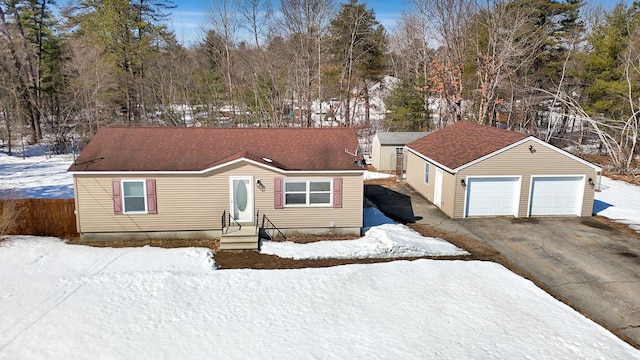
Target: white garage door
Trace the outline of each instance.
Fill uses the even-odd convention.
[[[508,215],[517,216],[518,210],[518,202],[520,190],[520,183],[518,177],[501,177],[499,178],[471,178],[467,180],[467,195],[466,216],[503,216]]]
[[[530,210],[530,216],[541,215],[580,215],[584,188],[584,178],[581,176],[561,176],[556,177],[533,177],[532,182]]]

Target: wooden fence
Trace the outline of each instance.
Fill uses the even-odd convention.
[[[50,236],[69,238],[78,236],[76,224],[74,199],[2,199],[0,202],[0,218],[7,211],[17,211],[18,215],[15,220],[15,224],[8,234],[19,235],[27,235]]]

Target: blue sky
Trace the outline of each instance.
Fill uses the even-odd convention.
[[[168,26],[173,29],[179,42],[188,45],[196,43],[204,36],[207,20],[207,10],[210,6],[212,0],[174,0],[177,7],[173,10],[169,21]],[[367,7],[373,9],[376,15],[377,20],[384,25],[387,30],[391,30],[400,18],[403,10],[410,7],[410,0],[365,0]],[[611,8],[620,1],[618,0],[585,0],[585,3],[592,5],[599,4],[603,5],[607,8]],[[277,10],[279,1],[273,0],[274,4],[274,10]],[[631,4],[633,0],[623,0],[626,4]]]

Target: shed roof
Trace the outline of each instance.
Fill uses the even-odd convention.
[[[423,137],[429,133],[426,132],[377,132],[376,134],[379,140],[381,145],[405,145],[411,142]]]
[[[425,136],[408,144],[409,148],[450,169],[455,169],[529,137],[530,135],[483,125],[467,121],[460,121]]]
[[[352,155],[359,148],[355,129],[343,128],[320,129],[316,128],[182,128],[160,127],[104,127],[99,130],[69,169],[73,172],[133,172],[156,171],[202,171],[240,159],[248,159],[267,166],[287,171],[360,170],[357,161],[362,159]]]

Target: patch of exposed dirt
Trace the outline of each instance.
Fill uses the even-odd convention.
[[[594,154],[579,154],[578,156],[583,159],[592,163],[597,164],[603,168],[602,175],[610,178],[615,180],[619,180],[638,185],[640,185],[640,162],[633,160],[630,165],[631,170],[632,174],[620,174],[614,171],[608,170],[611,164],[611,160],[608,155]]]
[[[640,240],[640,233],[631,228],[626,224],[619,223],[607,218],[599,215],[595,215],[586,219],[591,223],[596,222],[602,225],[595,224],[597,225],[585,224],[593,227],[603,226],[600,228],[607,229],[614,229],[633,237]]]
[[[612,179],[617,180],[625,181],[625,182],[637,185],[640,185],[640,175],[634,175],[630,174],[628,175],[624,175],[613,173],[607,173],[603,171],[604,175]]]
[[[596,164],[605,165],[610,164],[610,160],[609,156],[600,154],[591,154],[585,153],[583,154],[577,154],[577,156],[589,162]]]
[[[197,247],[209,248],[215,252],[219,247],[219,240],[211,240],[205,239],[201,240],[185,239],[163,240],[135,240],[103,241],[83,241],[79,238],[67,239],[67,244],[80,245],[84,245],[98,247],[112,247],[116,248],[131,247],[138,247],[149,246],[165,248]]]
[[[389,259],[387,258],[347,259],[329,259],[307,260],[297,260],[282,258],[272,255],[261,254],[256,251],[233,251],[228,250],[219,252],[215,256],[215,263],[222,269],[243,269],[247,268],[254,269],[286,269],[317,268],[328,267],[351,264],[366,264],[388,262],[400,260],[416,260],[416,257],[398,258]],[[445,257],[448,259],[455,259],[459,257]]]
[[[351,240],[361,238],[358,236],[347,236],[345,235],[341,236],[335,235],[337,236],[313,235],[300,235],[298,236],[288,236],[286,239],[279,237],[274,238],[272,241],[278,242],[285,241],[289,241],[302,244],[315,242],[322,241],[330,241]]]
[[[367,180],[363,183],[366,185],[378,185],[391,187],[395,185],[398,181],[396,177],[390,177],[392,178],[377,179]]]

